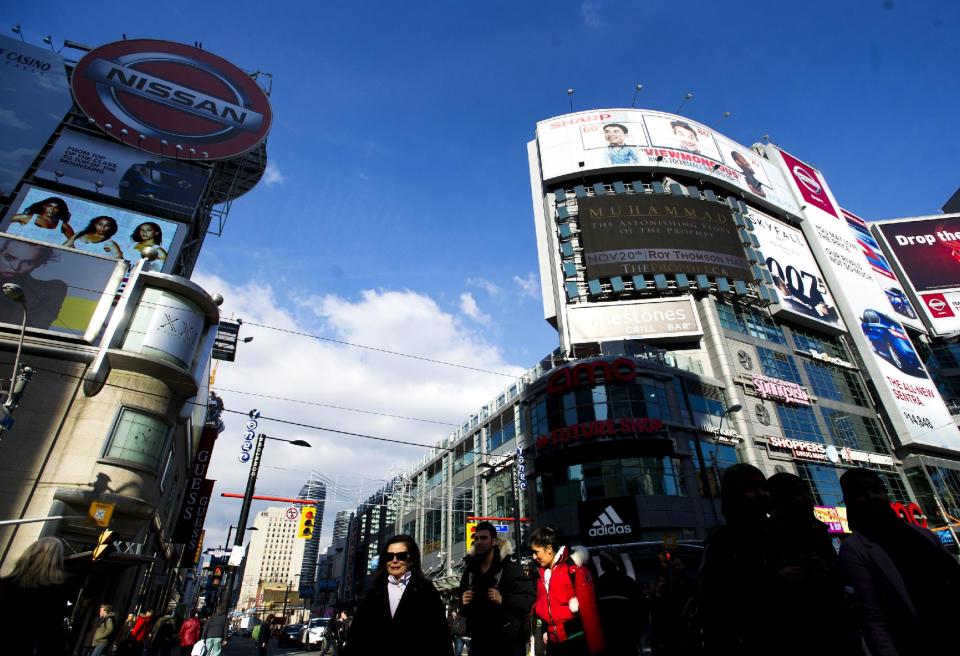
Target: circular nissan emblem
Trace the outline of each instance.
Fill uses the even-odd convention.
[[[929,308],[937,312],[942,312],[946,307],[946,303],[942,300],[938,298],[932,298],[927,301]]]
[[[820,194],[822,190],[822,187],[814,174],[803,167],[796,164],[793,169],[793,173],[798,181],[805,186],[808,190],[814,194]]]
[[[111,43],[94,49],[81,59],[74,70],[71,83],[74,96],[82,111],[111,136],[132,146],[157,155],[189,160],[228,159],[244,154],[261,143],[269,131],[272,114],[267,96],[250,76],[222,58],[197,48],[167,41],[138,39]]]

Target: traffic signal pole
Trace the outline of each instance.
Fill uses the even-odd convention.
[[[251,505],[254,494],[266,436],[261,433],[257,437],[249,471],[247,484],[242,503],[234,541],[234,547],[242,547],[248,520]],[[235,570],[229,569],[226,576],[226,581],[223,591],[223,610],[228,611],[231,600],[235,576]]]

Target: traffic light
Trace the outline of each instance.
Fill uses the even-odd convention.
[[[476,530],[477,521],[466,521],[466,548],[468,552],[472,548]]]
[[[305,506],[301,509],[296,538],[302,538],[309,539],[313,537],[314,533],[314,527],[316,511],[314,506]]]
[[[116,551],[117,549],[113,542],[114,531],[107,529],[100,533],[97,543],[92,552],[92,559],[97,560]]]

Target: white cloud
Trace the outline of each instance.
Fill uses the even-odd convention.
[[[466,280],[467,284],[481,289],[490,295],[495,296],[501,293],[500,287],[493,282],[483,278],[473,277]]]
[[[277,184],[282,184],[287,179],[284,177],[275,161],[268,161],[262,180],[266,185],[271,186]]]
[[[532,273],[528,273],[524,278],[514,275],[513,280],[517,286],[521,297],[535,299],[538,297],[539,287],[539,282],[536,276]]]
[[[459,308],[462,313],[478,323],[485,326],[489,325],[491,321],[491,317],[481,311],[475,299],[472,294],[468,292],[463,292],[460,296]]]
[[[285,291],[263,283],[232,284],[201,272],[193,280],[212,293],[224,294],[223,316],[236,315],[244,320],[240,338],[254,336],[254,341],[239,346],[236,362],[219,364],[215,385],[227,408],[244,412],[257,406],[264,415],[310,425],[431,445],[441,440],[472,413],[512,383],[511,378],[417,360],[276,331],[251,325],[261,324],[518,376],[524,369],[505,363],[498,347],[442,309],[431,298],[416,292],[364,291],[358,300],[329,295],[297,299],[292,311],[285,309]],[[353,509],[394,474],[411,467],[428,450],[262,420],[258,429],[273,437],[307,440],[313,447],[308,449],[268,441],[257,486],[258,494],[294,497],[313,470],[331,479],[323,528],[325,547],[336,511]],[[245,419],[239,414],[224,413],[226,431],[219,437],[208,476],[217,481],[206,525],[208,547],[223,543],[228,524],[236,524],[241,502],[219,497],[221,491],[243,493],[248,469],[237,461]],[[261,398],[226,390],[243,391],[449,423],[444,425]],[[257,510],[278,503],[256,502],[250,515],[250,525]]]
[[[602,26],[602,20],[600,16],[600,4],[599,0],[587,0],[581,4],[580,11],[585,24],[589,27],[595,29]]]
[[[19,118],[13,110],[7,109],[0,109],[0,125],[4,125],[16,129],[23,130],[27,130],[31,128],[31,125]]]

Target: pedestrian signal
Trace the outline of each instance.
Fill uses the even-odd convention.
[[[98,538],[97,544],[94,548],[92,554],[92,559],[97,560],[107,555],[116,551],[116,547],[113,543],[113,539],[114,531],[108,529],[101,532]]]
[[[314,533],[315,519],[316,511],[314,506],[306,506],[301,509],[296,538],[312,539]]]

